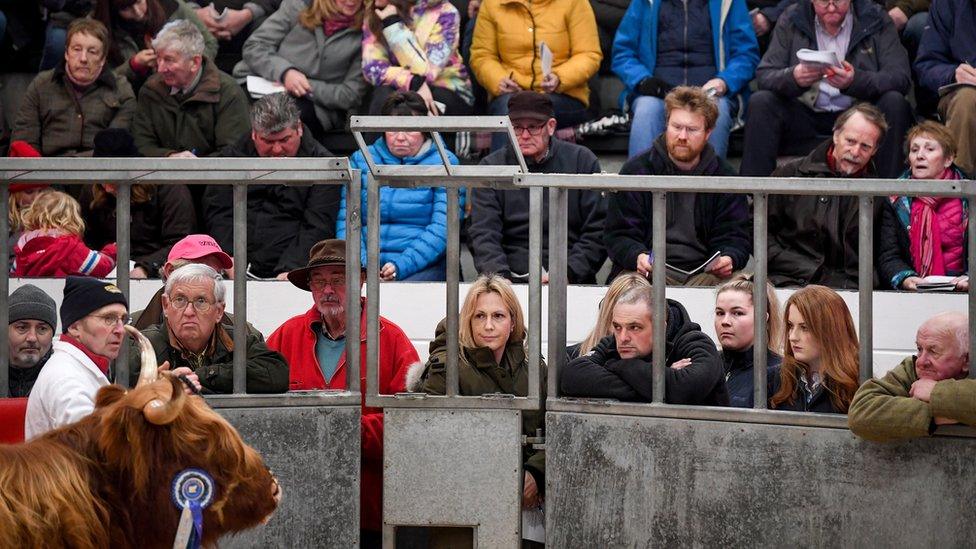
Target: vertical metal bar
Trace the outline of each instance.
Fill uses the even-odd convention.
[[[378,274],[379,270],[379,247],[380,213],[379,209],[380,189],[378,182],[371,172],[367,179],[367,354],[367,396],[375,396],[380,394],[379,385],[379,313],[380,287]]]
[[[666,299],[666,206],[667,194],[663,192],[653,192],[652,217],[653,223],[652,238],[653,269],[652,274],[653,296],[653,343],[654,347],[652,367],[653,386],[652,390],[653,402],[658,403],[663,403],[665,399],[666,320],[667,316]]]
[[[458,369],[459,355],[459,343],[458,339],[459,323],[459,275],[460,263],[459,259],[460,249],[459,236],[460,232],[459,205],[459,188],[453,187],[447,189],[447,271],[446,275],[447,307],[447,345],[446,382],[446,395],[453,396],[458,395],[459,375]]]
[[[862,383],[873,376],[873,284],[874,280],[873,265],[873,231],[874,227],[873,212],[874,197],[870,196],[859,196],[858,253],[859,279],[859,332],[860,346],[859,350],[860,382]]]
[[[9,265],[9,236],[10,232],[9,217],[9,182],[3,180],[0,184],[0,205],[2,205],[2,215],[0,215],[0,258],[4,266],[0,275],[0,295],[5,296],[4,304],[0,308],[0,326],[9,326],[9,276],[10,272]],[[0,398],[5,398],[9,396],[9,337],[0,337]]]
[[[970,280],[968,294],[968,306],[967,310],[969,335],[969,357],[976,357],[976,321],[973,316],[976,312],[976,281],[971,277],[976,276],[976,227],[974,227],[974,222],[976,214],[976,195],[967,196],[968,204],[968,214],[969,224],[967,233],[968,255],[967,259],[968,263],[968,267],[967,272],[970,276]],[[970,366],[969,378],[976,378],[976,368]],[[968,184],[973,185],[973,181]]]
[[[233,339],[234,343],[233,364],[233,390],[236,395],[246,393],[246,343],[247,317],[246,313],[247,251],[247,183],[239,182],[233,184],[233,195],[234,205],[233,209],[234,239],[234,328]]]
[[[347,187],[346,212],[346,263],[345,268],[347,289],[346,290],[346,340],[347,388],[351,393],[361,393],[360,329],[361,323],[361,303],[359,298],[361,294],[361,198],[362,186],[360,170],[351,170],[351,176]]]
[[[538,401],[540,394],[540,380],[541,332],[542,328],[541,315],[541,273],[542,231],[542,198],[543,189],[539,187],[533,187],[529,189],[530,197],[529,258],[529,271],[528,342],[529,364],[528,399]]]
[[[549,188],[549,228],[548,232],[549,252],[548,259],[549,277],[548,310],[548,342],[547,393],[550,398],[558,398],[558,377],[566,362],[566,339],[568,262],[568,190],[560,188]]]
[[[753,347],[754,361],[754,409],[767,409],[767,383],[766,374],[767,364],[768,328],[767,315],[777,314],[777,311],[769,311],[766,295],[767,275],[767,255],[768,210],[767,203],[768,195],[764,193],[755,193],[753,197],[754,215],[754,233],[753,254],[755,262],[755,270],[753,278],[754,332],[754,343]]]
[[[449,158],[448,158],[446,149],[440,132],[434,131],[432,134],[433,140],[446,171],[450,175],[454,175],[454,171]]]
[[[131,247],[131,181],[118,181],[116,195],[116,241],[117,247],[116,284],[126,298],[132,310],[131,302],[129,266]],[[129,366],[128,357],[129,337],[123,337],[118,357],[114,362],[115,382],[127,387],[129,386]]]

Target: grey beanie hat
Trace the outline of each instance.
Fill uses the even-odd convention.
[[[9,324],[21,320],[38,320],[48,323],[54,331],[57,327],[57,308],[54,299],[41,289],[31,284],[27,284],[15,290],[9,297]]]

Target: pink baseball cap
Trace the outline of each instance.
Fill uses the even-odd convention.
[[[224,252],[220,246],[213,237],[205,234],[193,234],[185,237],[174,245],[168,255],[167,261],[171,262],[179,259],[192,260],[212,255],[216,257],[224,269],[229,269],[233,267],[233,262],[230,256]]]

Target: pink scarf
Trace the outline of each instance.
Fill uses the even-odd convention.
[[[914,262],[914,267],[919,276],[924,277],[931,275],[945,275],[947,270],[945,257],[943,253],[943,226],[953,221],[947,217],[943,217],[942,207],[947,201],[960,200],[956,198],[935,197],[922,196],[914,198],[911,203],[910,222],[910,249]],[[950,167],[944,171],[940,179],[959,179],[958,175]]]
[[[338,15],[332,18],[324,20],[323,25],[323,32],[328,37],[347,28],[352,26],[354,22],[354,17],[342,15]]]

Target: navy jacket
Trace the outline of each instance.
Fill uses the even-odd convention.
[[[722,374],[722,367],[715,344],[701,329],[699,325],[691,321],[686,310],[679,302],[667,299],[666,341],[665,402],[671,404],[728,406],[728,399]],[[625,401],[651,402],[653,393],[651,357],[622,359],[617,351],[614,336],[610,335],[602,339],[591,352],[570,362],[561,373],[560,380],[561,391],[567,397],[607,398]],[[690,357],[692,364],[680,370],[670,368],[671,363]]]
[[[735,271],[744,268],[752,250],[751,230],[748,205],[744,194],[730,194],[696,193],[694,215],[695,236],[708,250],[709,256],[717,250],[732,258]],[[612,193],[608,201],[604,239],[610,258],[614,264],[611,278],[621,271],[635,269],[638,255],[652,249],[652,194],[648,192],[631,191]],[[620,171],[620,175],[706,175],[725,176],[734,174],[730,166],[715,155],[711,145],[707,144],[698,167],[692,172],[679,172],[668,156],[662,134],[650,150],[640,153],[626,162]],[[668,193],[668,216],[677,215],[685,212],[674,212],[670,202],[674,194]],[[708,257],[704,256],[697,264],[687,267],[695,267]]]
[[[928,25],[923,33],[915,64],[915,69],[920,85],[934,92],[940,87],[955,82],[955,68],[964,61],[976,65],[976,7],[972,0],[940,0],[932,3],[929,13]]]
[[[754,393],[753,370],[754,362],[753,349],[751,346],[747,351],[722,351],[722,357],[725,369],[725,378],[729,399],[729,407],[752,408],[754,404]],[[773,394],[772,390],[778,376],[782,357],[770,351],[767,351],[767,372],[766,377],[767,397]]]

